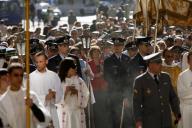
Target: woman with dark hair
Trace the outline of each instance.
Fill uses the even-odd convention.
[[[77,74],[76,68],[77,68],[74,61],[75,60],[70,57],[66,57],[61,63],[60,65],[59,76],[62,82],[64,93],[64,95],[61,101],[58,106],[58,112],[60,127],[73,128],[86,128],[86,124],[85,117],[84,108],[86,108],[88,102],[89,96],[89,91],[85,83]]]
[[[82,73],[80,63],[78,56],[77,56],[74,54],[69,53],[68,56],[69,57],[73,58],[77,67],[77,70],[76,68],[78,76],[82,78],[83,80],[82,75]]]

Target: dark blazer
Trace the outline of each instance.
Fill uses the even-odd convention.
[[[143,128],[172,128],[171,110],[171,108],[175,115],[179,117],[180,116],[179,101],[177,96],[173,89],[169,75],[165,73],[160,73],[159,78],[159,84],[156,84],[154,80],[151,75],[147,72],[146,72],[136,78],[134,85],[134,86],[133,106],[135,119],[137,121],[142,121],[143,125]]]
[[[112,127],[110,128],[118,128],[120,125],[120,120],[122,107],[122,103],[124,98],[127,98],[129,103],[129,107],[124,109],[124,118],[122,128],[131,128],[133,125],[134,124],[132,112],[132,91],[133,89],[131,83],[130,85],[129,75],[130,75],[129,71],[130,67],[129,64],[130,58],[126,55],[122,54],[121,59],[121,60],[118,59],[114,53],[104,60],[104,77],[105,79],[108,83],[108,97],[107,103],[109,107],[110,116]]]
[[[128,78],[127,80],[129,73],[129,62],[130,58],[126,55],[122,54],[121,59],[121,61],[117,59],[116,55],[114,54],[111,55],[107,58],[104,60],[104,76],[105,80],[109,83],[109,87],[110,91],[121,91],[128,86]]]
[[[131,60],[134,61],[135,65],[135,69],[139,71],[137,72],[141,72],[141,71],[145,72],[147,68],[147,66],[145,60],[143,60],[143,57],[139,54],[141,53],[137,53],[136,56]]]
[[[58,54],[54,56],[49,59],[48,62],[47,68],[52,71],[56,72],[57,73],[58,72],[60,63],[62,60],[61,56]]]

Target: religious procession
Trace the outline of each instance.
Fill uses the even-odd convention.
[[[95,0],[85,0],[73,1],[59,0],[0,0],[0,128],[192,128],[192,21],[192,0],[107,0],[103,1]],[[91,19],[86,17],[89,11],[88,6],[96,7],[94,12],[90,13],[96,17],[90,23],[86,22]],[[13,9],[22,6],[14,14],[13,16],[8,17],[9,11],[2,11],[9,6]],[[56,17],[54,9],[62,11]],[[17,20],[16,15],[21,15]],[[61,19],[67,19],[65,23]]]

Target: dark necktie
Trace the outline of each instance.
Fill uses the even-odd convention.
[[[121,57],[120,57],[118,59],[121,63]]]
[[[157,85],[159,84],[158,76],[156,75],[154,75],[154,79]]]

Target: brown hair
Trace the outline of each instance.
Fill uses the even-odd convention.
[[[96,46],[91,46],[89,53],[90,58],[92,59],[93,53],[94,51],[98,50],[101,55],[101,52],[100,47],[95,45]]]
[[[36,52],[35,57],[44,56],[47,61],[48,57],[45,53],[46,52],[41,52],[43,51],[37,53]]]

